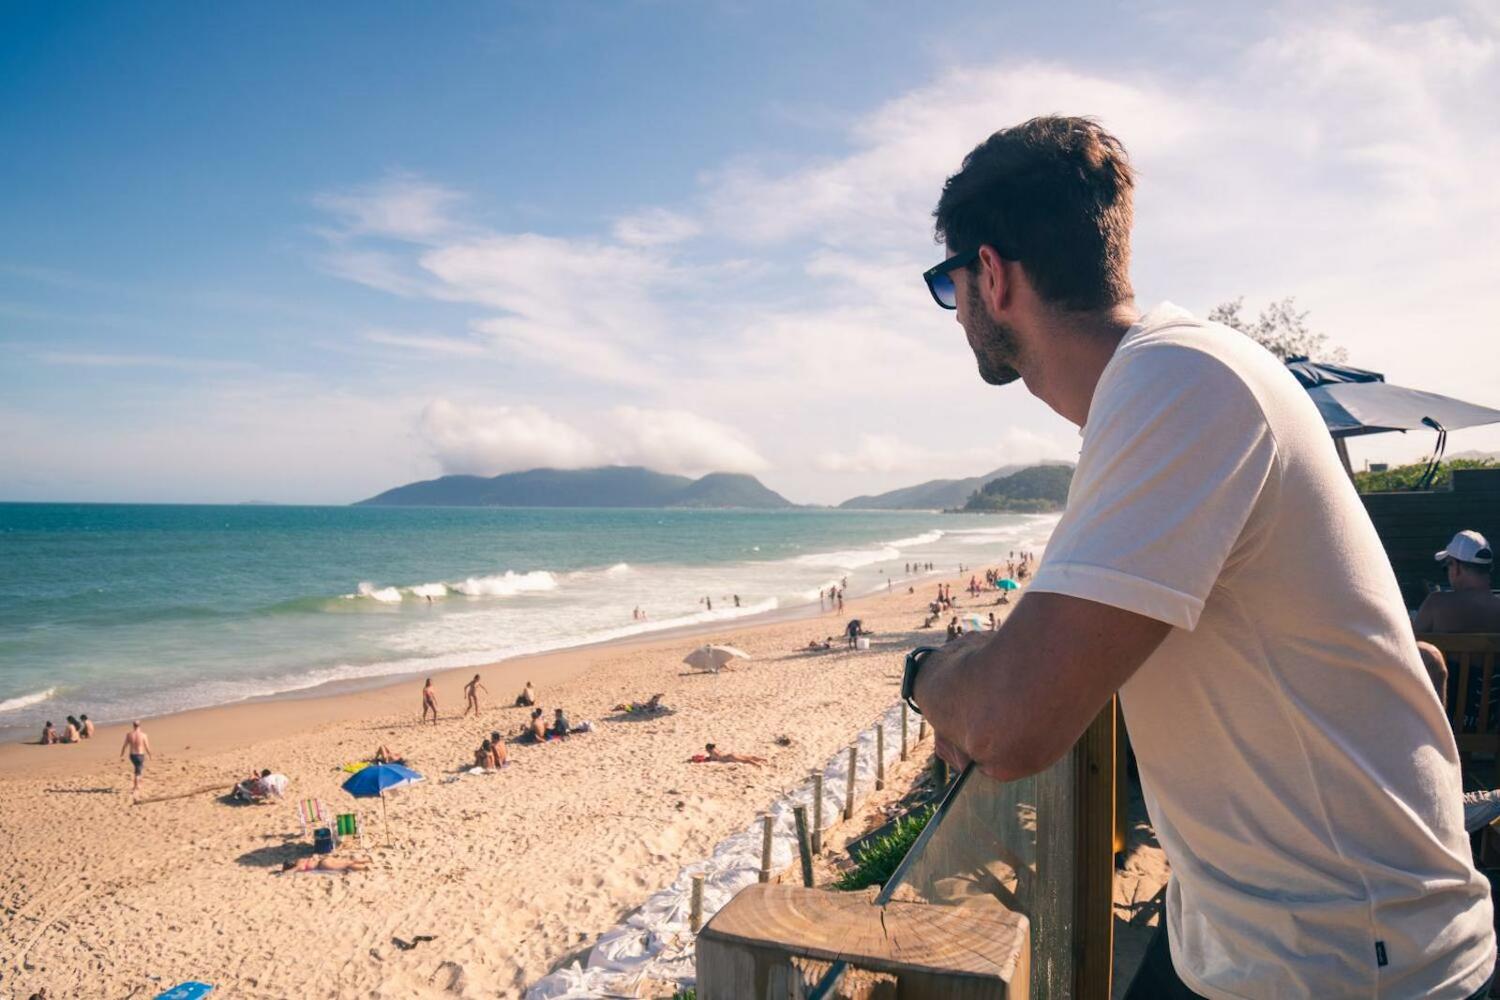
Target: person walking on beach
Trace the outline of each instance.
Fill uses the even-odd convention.
[[[1008,781],[1039,772],[1061,758],[1119,692],[1156,834],[1171,866],[1161,927],[1127,993],[1128,998],[1430,997],[1457,1000],[1486,994],[1497,959],[1489,884],[1474,867],[1465,830],[1456,742],[1424,669],[1392,569],[1314,403],[1278,360],[1248,337],[1168,304],[1138,312],[1128,274],[1134,176],[1121,143],[1089,118],[1043,117],[997,132],[975,148],[945,185],[934,216],[949,258],[923,275],[935,301],[955,313],[985,381],[998,386],[1017,381],[1083,432],[1067,504],[1026,592],[997,631],[967,634],[910,666],[906,689],[934,728],[943,758]]]
[[[471,710],[477,717],[480,712],[480,708],[478,696],[478,690],[488,694],[487,690],[480,682],[480,675],[476,673],[470,682],[465,685],[466,706],[462,717],[467,717]]]
[[[120,756],[124,758],[128,753],[133,769],[133,779],[131,793],[133,802],[138,796],[141,779],[146,759],[152,755],[149,739],[141,726],[140,720],[132,721],[132,727],[125,735]]]
[[[429,711],[431,715],[432,724],[438,724],[438,711],[435,691],[432,678],[428,677],[426,681],[422,693],[422,721],[426,722]]]

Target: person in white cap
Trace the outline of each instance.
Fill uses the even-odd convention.
[[[1474,530],[1464,530],[1457,533],[1444,549],[1435,554],[1435,559],[1445,565],[1451,591],[1440,591],[1429,595],[1419,609],[1413,622],[1416,633],[1437,633],[1500,632],[1500,598],[1493,593],[1491,578],[1493,559],[1492,549],[1483,535]]]

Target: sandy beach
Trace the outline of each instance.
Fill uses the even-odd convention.
[[[123,728],[105,726],[90,743],[73,746],[0,745],[0,837],[4,838],[1,996],[149,996],[181,980],[200,979],[235,997],[381,997],[514,995],[580,949],[821,763],[898,696],[901,660],[911,645],[943,638],[941,629],[918,630],[939,579],[931,576],[911,596],[899,587],[811,620],[738,622],[707,638],[680,636],[517,659],[478,669],[488,693],[480,717],[461,719],[463,687],[474,667],[436,676],[443,720],[436,726],[418,723],[420,679],[377,690],[315,698],[248,703],[145,721],[154,747],[139,805],[129,805],[129,764],[118,759]],[[352,875],[272,875],[282,861],[307,854],[293,802],[312,795],[361,817],[373,870]],[[511,766],[496,774],[454,777],[489,730],[515,734],[528,712],[508,705],[529,678],[548,713],[560,704],[574,723],[591,719],[595,731],[557,744],[510,746]],[[381,742],[402,753],[428,781],[389,797],[390,843],[383,845],[378,805],[343,793],[341,764],[368,756]],[[235,781],[265,766],[291,778],[287,802],[236,806],[221,796]],[[716,676],[691,672],[681,658],[704,640],[736,644],[753,658]],[[855,615],[877,633],[868,652],[806,652],[807,640],[837,633]],[[767,766],[692,764],[687,758],[707,743],[768,758]],[[660,692],[672,713],[643,721],[621,716],[610,707]],[[960,597],[960,610],[989,612],[994,598]],[[419,935],[436,938],[405,951],[392,943]],[[959,593],[968,576],[948,580]]]

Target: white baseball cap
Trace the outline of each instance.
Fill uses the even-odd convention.
[[[1479,564],[1491,564],[1493,560],[1492,551],[1488,542],[1482,534],[1472,530],[1464,530],[1457,533],[1444,550],[1435,553],[1435,559],[1440,562],[1450,558],[1463,562]]]

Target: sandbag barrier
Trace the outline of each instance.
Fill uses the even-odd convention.
[[[585,998],[635,996],[644,980],[678,984],[679,990],[695,985],[695,934],[691,926],[692,888],[695,876],[703,876],[702,918],[705,923],[741,889],[760,880],[763,842],[763,821],[759,816],[748,827],[718,843],[709,858],[684,865],[671,885],[653,894],[625,920],[600,936],[582,963],[577,961],[538,980],[527,989],[526,1000],[581,1000]],[[876,788],[877,726],[884,726],[884,764],[888,766],[901,758],[901,726],[905,703],[897,702],[856,736],[855,803]],[[800,805],[814,816],[812,778],[774,803],[767,811],[772,818],[771,871],[783,871],[798,859],[798,851],[793,810]],[[834,754],[822,767],[822,830],[843,820],[850,756],[847,746]],[[915,715],[909,718],[911,744],[919,736]]]

